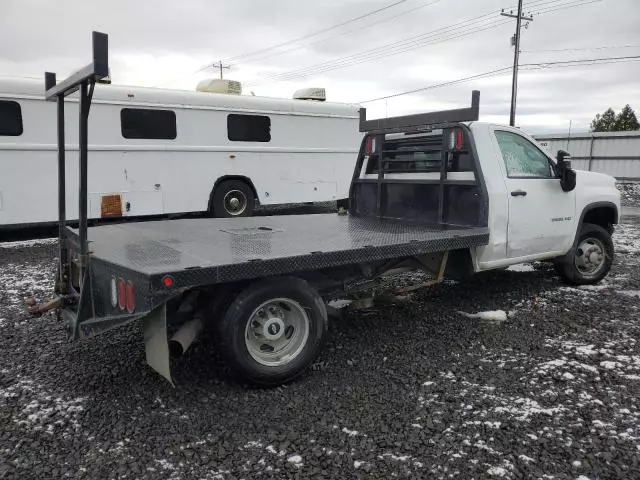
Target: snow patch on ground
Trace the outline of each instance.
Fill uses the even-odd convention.
[[[84,411],[85,397],[70,398],[54,394],[41,385],[30,379],[18,376],[17,381],[11,385],[0,387],[0,407],[6,407],[18,398],[23,406],[20,411],[13,415],[12,420],[24,428],[31,431],[43,431],[50,434],[66,438],[74,434],[81,428],[81,418]]]
[[[535,268],[531,264],[526,263],[522,264],[513,265],[507,268],[507,271],[518,272],[534,272]]]
[[[11,242],[0,242],[0,248],[16,248],[14,249],[22,248],[26,248],[36,246],[49,245],[56,244],[59,238],[47,238],[45,239],[37,239],[21,241]]]
[[[503,310],[497,310],[493,311],[487,311],[475,313],[469,313],[458,311],[459,314],[465,317],[474,319],[478,319],[493,322],[502,322],[507,320],[507,313]]]
[[[51,295],[53,291],[56,266],[53,262],[43,268],[42,263],[36,263],[25,262],[21,263],[5,263],[0,270],[0,283],[4,288],[0,295],[6,295],[6,299],[9,304],[6,309],[9,313],[20,315],[24,312],[24,298],[33,296],[39,299],[43,299]]]

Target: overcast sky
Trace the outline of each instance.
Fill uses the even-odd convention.
[[[296,0],[181,0],[0,0],[0,75],[42,77],[45,69],[65,75],[89,62],[91,30],[109,33],[111,70],[114,83],[192,89],[202,77],[218,75],[212,68],[193,74],[203,66],[221,60],[233,66],[224,77],[242,81],[245,94],[290,97],[296,89],[309,86],[326,87],[329,101],[363,102],[367,100],[463,78],[510,66],[514,58],[510,40],[516,23],[499,15],[501,8],[514,9],[516,0],[404,0],[323,0],[315,2]],[[525,12],[532,12],[535,18],[522,33],[521,64],[610,57],[640,56],[640,0],[601,0],[568,8],[551,10],[594,0],[531,0],[525,3]],[[575,130],[585,130],[593,116],[611,106],[617,111],[628,102],[640,112],[640,61],[520,72],[517,124],[530,131],[566,131],[571,119]],[[372,117],[394,115],[468,105],[472,88],[481,90],[481,120],[508,124],[511,83],[510,71],[499,75],[364,104]],[[395,6],[337,28],[330,27],[398,2]],[[325,29],[329,30],[274,49],[268,48]]]

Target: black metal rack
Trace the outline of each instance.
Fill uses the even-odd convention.
[[[82,273],[86,265],[86,259],[88,252],[87,237],[88,217],[87,204],[88,172],[88,118],[91,102],[96,81],[108,76],[109,72],[108,61],[108,38],[107,34],[94,31],[92,35],[92,62],[74,73],[64,80],[57,83],[55,73],[45,72],[45,99],[57,102],[58,179],[59,241],[60,254],[59,259],[60,265],[59,274],[60,286],[64,285],[68,277],[68,255],[65,245],[65,229],[67,225],[66,212],[66,183],[65,175],[66,171],[65,158],[66,149],[65,142],[65,111],[64,107],[65,97],[79,90],[79,239],[80,247],[79,266]]]
[[[366,108],[360,108],[360,117],[359,130],[365,133],[352,179],[350,191],[350,213],[357,215],[373,215],[379,218],[385,217],[385,205],[399,201],[398,194],[392,199],[387,192],[395,185],[403,185],[403,196],[410,189],[420,186],[433,185],[430,189],[437,190],[437,201],[423,199],[421,195],[415,195],[416,201],[424,206],[434,205],[430,213],[434,213],[432,221],[438,224],[446,223],[445,204],[445,190],[457,187],[467,187],[474,190],[482,201],[478,208],[481,212],[476,212],[476,208],[471,209],[465,223],[486,225],[487,213],[487,197],[471,136],[471,130],[462,122],[477,121],[479,117],[480,91],[473,89],[470,107],[379,119],[366,120]],[[443,130],[441,141],[441,161],[438,180],[387,178],[382,164],[383,150],[387,134],[409,134],[427,133],[436,130]],[[459,128],[464,132],[465,138],[462,153],[467,153],[474,158],[473,174],[476,180],[452,180],[448,178],[447,159],[454,153],[450,147],[445,134],[454,128]],[[375,194],[368,195],[375,197],[375,206],[367,208],[363,211],[359,208],[363,202],[361,193],[367,184],[374,184],[376,189]],[[377,178],[362,178],[361,173],[368,154],[377,160]],[[371,138],[375,139],[373,152],[365,152],[365,143]],[[405,218],[404,213],[397,212],[389,218]]]
[[[360,121],[359,128],[360,132],[365,132],[371,134],[410,133],[415,130],[424,130],[444,128],[453,124],[466,121],[477,121],[479,116],[480,91],[473,90],[472,95],[471,106],[467,108],[455,109],[410,115],[369,120],[366,119],[366,108],[360,108]]]

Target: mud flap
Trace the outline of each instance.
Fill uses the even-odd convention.
[[[166,326],[166,304],[163,304],[143,318],[143,324],[146,358],[147,364],[162,376],[170,382],[172,386],[175,386],[171,378],[169,350]]]

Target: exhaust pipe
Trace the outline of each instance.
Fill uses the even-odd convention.
[[[175,358],[182,356],[192,344],[199,335],[203,328],[203,315],[200,311],[195,314],[193,319],[183,324],[180,328],[172,337],[169,341],[169,351],[171,356]]]

